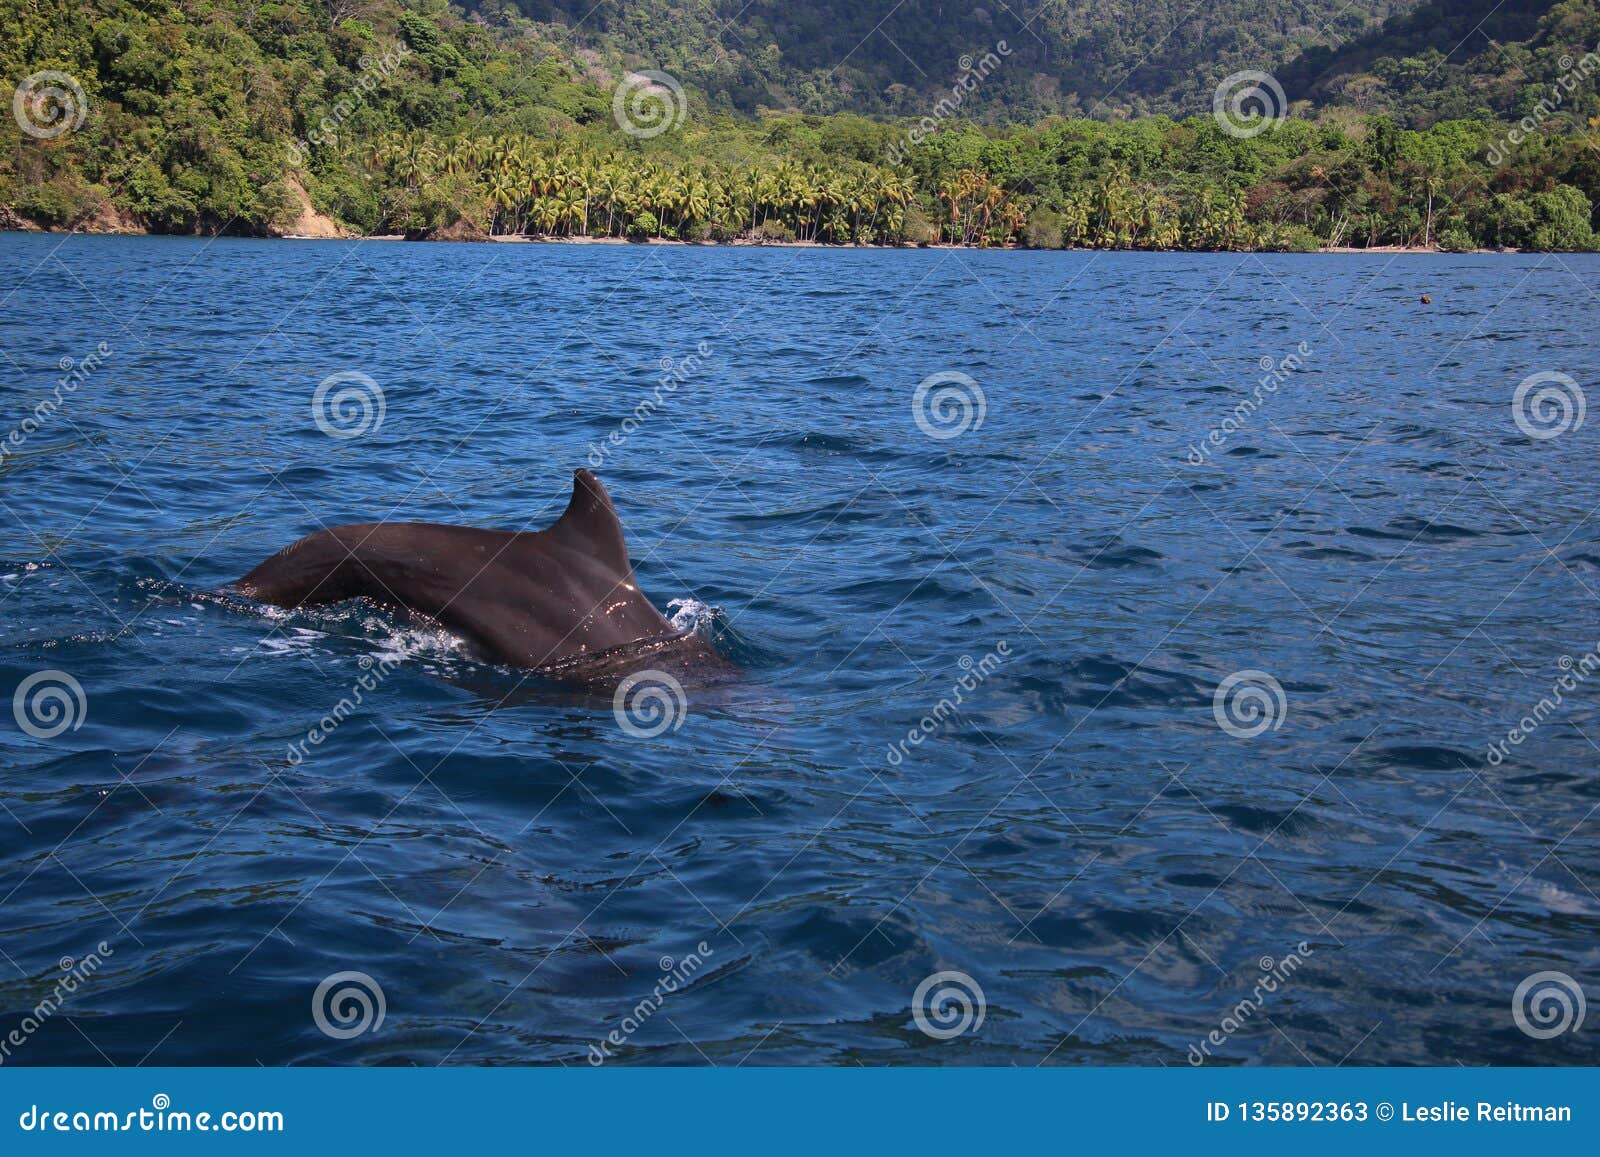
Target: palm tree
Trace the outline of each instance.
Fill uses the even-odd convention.
[[[530,222],[535,225],[540,233],[548,235],[553,232],[562,216],[562,211],[556,200],[548,196],[540,196],[535,199],[531,209]]]
[[[682,221],[685,225],[690,221],[702,220],[710,213],[712,204],[710,191],[703,179],[695,178],[683,187],[678,203],[682,214]]]
[[[506,218],[503,214],[508,214],[516,204],[518,199],[516,190],[506,174],[496,173],[490,179],[488,195],[494,214],[491,224],[491,232],[515,232],[515,217],[511,218],[511,228],[500,228],[506,225]]]
[[[958,244],[998,245],[1011,243],[1026,222],[1025,203],[980,169],[943,170],[930,179],[863,162],[800,161],[790,156],[744,165],[672,158],[663,153],[648,161],[632,153],[596,153],[587,144],[515,134],[465,135],[443,140],[415,131],[385,134],[366,147],[365,164],[408,193],[428,192],[441,182],[469,187],[481,201],[493,233],[536,231],[566,235],[627,235],[634,220],[650,213],[652,235],[700,232],[719,239],[740,236],[776,220],[797,238],[839,244],[889,243],[903,239],[911,205],[931,194],[941,205],[941,237]],[[1100,244],[1158,244],[1179,225],[1217,244],[1244,229],[1243,219],[1219,201],[1205,216],[1186,209],[1181,215],[1153,189],[1131,188],[1114,162],[1096,186],[1072,191],[1063,212],[1065,237],[1076,244],[1090,235]],[[436,190],[454,198],[459,188]]]
[[[619,167],[603,167],[593,188],[606,212],[606,221],[605,232],[608,236],[612,234],[617,209],[624,204],[628,182],[627,172]]]
[[[565,224],[570,234],[573,224],[582,226],[586,219],[586,200],[582,191],[574,185],[569,184],[554,194],[553,198],[559,213],[558,223]]]
[[[437,159],[437,155],[432,145],[419,134],[413,134],[402,145],[398,158],[401,174],[408,188],[414,189],[430,181]]]

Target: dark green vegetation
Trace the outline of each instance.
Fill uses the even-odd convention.
[[[906,3],[883,28],[933,79],[906,84],[885,60],[899,51],[875,33],[851,51],[870,5],[758,2],[717,36],[695,39],[722,8],[606,0],[577,30],[549,22],[570,14],[564,3],[477,3],[469,13],[436,0],[128,0],[0,0],[0,64],[7,88],[43,68],[69,73],[85,90],[89,114],[82,126],[53,139],[31,138],[7,116],[0,128],[0,213],[48,227],[273,233],[306,226],[306,205],[360,233],[482,232],[884,243],[927,242],[1209,249],[1400,245],[1593,249],[1600,192],[1600,142],[1588,118],[1600,117],[1600,0],[1449,4],[1212,4],[1191,22],[1178,21],[1183,4],[1052,4],[1025,30],[1011,8],[947,16],[935,3]],[[1209,113],[1218,74],[1237,66],[1274,70],[1295,102],[1289,119],[1252,139],[1229,135]],[[625,69],[659,68],[687,82],[686,115],[673,129],[645,140],[620,132],[611,96]],[[982,56],[1001,38],[1009,47],[953,110],[933,111],[957,73],[951,55]],[[1326,50],[1298,51],[1317,37],[1290,9],[1337,18]],[[1196,114],[1107,121],[1052,115],[1073,108],[1109,117],[1155,106]],[[925,117],[926,140],[910,139],[918,119],[872,119],[837,108]],[[1476,24],[1509,38],[1491,45]]]
[[[1582,0],[1436,0],[1350,41],[1308,48],[1300,58],[1275,71],[1291,98],[1342,104],[1363,113],[1386,112],[1414,128],[1440,120],[1492,116],[1513,120],[1531,113],[1548,90],[1574,63],[1597,45],[1596,5]]]
[[[1030,123],[1052,115],[1122,117],[1162,112],[1177,116],[1208,109],[1214,87],[1228,74],[1247,68],[1273,69],[1311,44],[1343,44],[1390,16],[1416,9],[1418,0],[1156,0],[903,0],[503,0],[465,0],[466,9],[488,15],[517,12],[545,25],[571,50],[593,49],[609,62],[631,57],[634,66],[660,68],[699,88],[715,108],[755,113],[769,108],[822,114],[847,111],[883,116],[921,116],[960,71],[961,56],[980,57],[1003,39],[1013,55],[1005,70],[974,96],[968,109],[989,120]]]

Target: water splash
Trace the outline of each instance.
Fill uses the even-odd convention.
[[[721,609],[707,604],[693,598],[681,598],[668,601],[669,620],[675,631],[691,631],[703,635],[708,633],[722,615]]]

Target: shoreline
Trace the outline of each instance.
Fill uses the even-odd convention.
[[[691,241],[663,238],[640,239],[609,237],[514,234],[409,238],[403,234],[308,233],[294,232],[260,235],[211,233],[161,234],[138,228],[69,229],[0,227],[0,232],[68,236],[161,236],[214,238],[232,236],[251,240],[404,242],[434,244],[497,244],[728,248],[781,248],[835,250],[953,250],[957,251],[1188,254],[1363,255],[1433,255],[1437,256],[1516,255],[1568,252],[1515,249],[1474,249],[1448,253],[1437,246],[1326,246],[1310,251],[1298,251],[1242,248],[1207,250],[1131,247],[1114,249],[1074,246],[1037,249],[1021,245],[985,246],[939,242],[887,244],[838,244],[808,240],[757,240],[742,238],[724,241]]]

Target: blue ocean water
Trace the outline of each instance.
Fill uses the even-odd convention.
[[[0,235],[0,488],[0,1034],[24,1028],[3,1064],[1205,1064],[1597,1063],[1600,1037],[1576,1015],[1583,984],[1600,1000],[1600,709],[1598,414],[1576,421],[1596,382],[1596,257],[1255,256],[359,243]],[[612,489],[644,591],[741,661],[744,680],[687,694],[659,736],[623,728],[610,697],[549,686],[471,659],[444,633],[363,605],[274,613],[214,593],[281,546],[324,525],[389,518],[537,529],[560,514],[576,467],[589,464]]]

